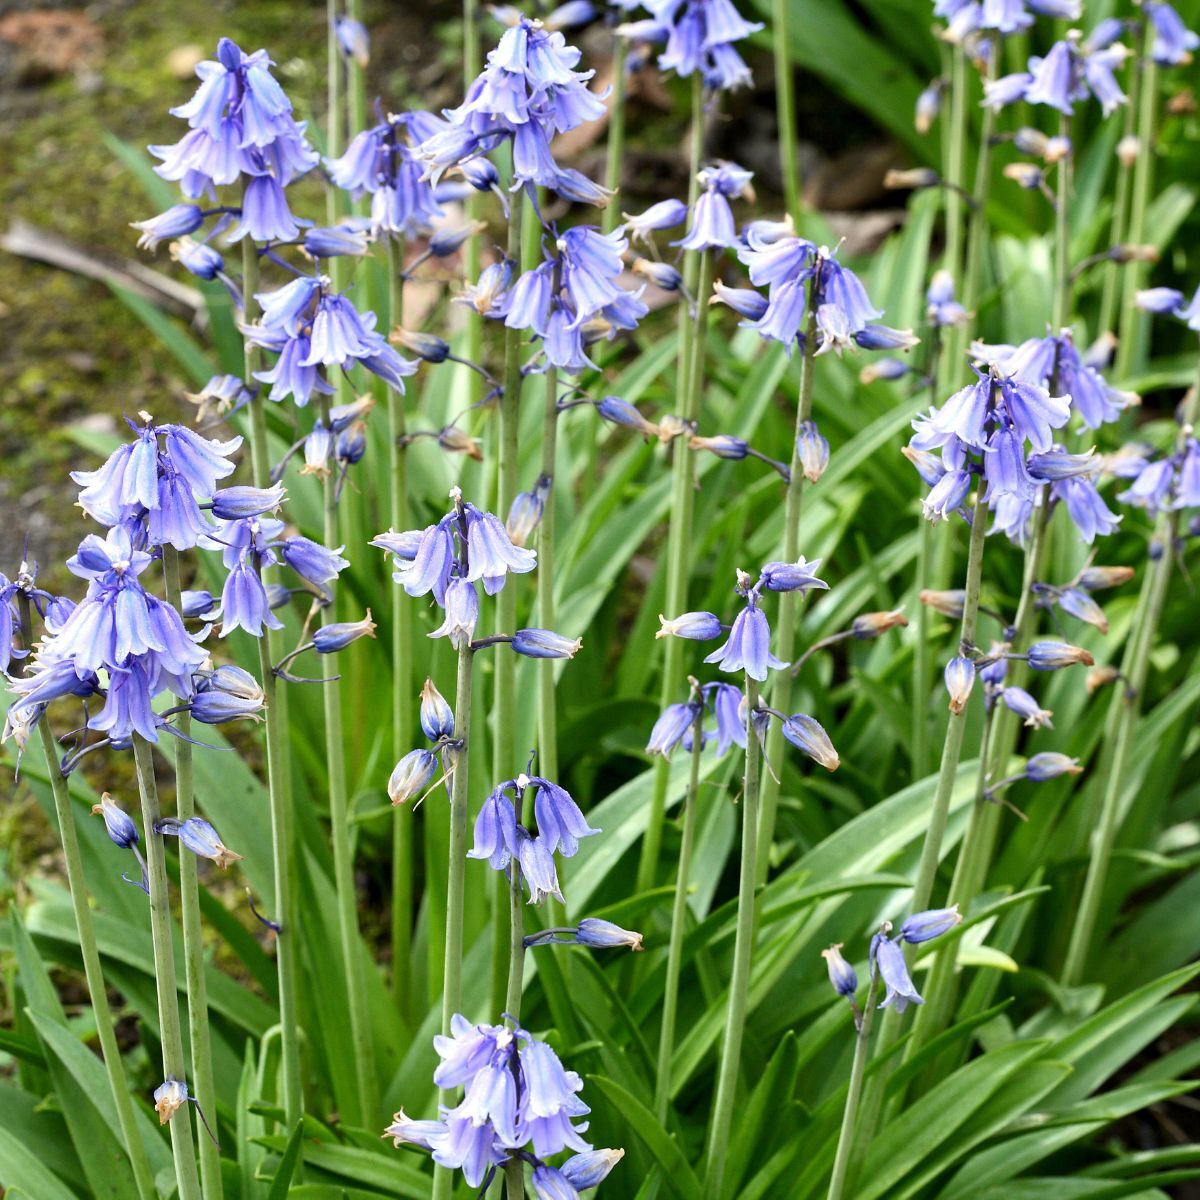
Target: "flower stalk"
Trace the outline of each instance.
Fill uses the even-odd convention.
[[[792,564],[799,554],[799,538],[805,479],[800,450],[802,425],[810,419],[812,409],[817,329],[810,285],[808,313],[800,366],[800,381],[788,484],[786,491],[782,561]],[[765,883],[769,869],[770,851],[774,836],[781,782],[775,775],[768,774],[761,787],[761,804],[756,856],[756,880],[759,885]],[[793,658],[800,596],[797,592],[784,592],[780,594],[777,635],[779,657],[788,663]],[[794,677],[792,671],[782,671],[774,678],[770,702],[781,711],[790,712]],[[782,763],[784,740],[781,721],[771,722],[764,751],[769,762]]]
[[[186,1071],[175,968],[171,915],[163,838],[154,828],[162,816],[154,773],[153,752],[149,743],[136,734],[133,739],[133,750],[143,819],[153,950],[164,1077],[184,1081]],[[189,1105],[184,1104],[170,1119],[171,1144],[180,1200],[200,1200],[201,1195]]]
[[[212,1099],[215,1093],[200,906],[197,861],[195,855],[184,853],[179,856],[181,903],[190,1042],[192,1054],[192,1075],[197,1095]],[[192,746],[188,738],[191,721],[186,709],[178,715],[176,723],[182,737],[175,739],[176,817],[185,821],[195,814],[193,778]],[[201,1180],[205,1199],[219,1200],[223,1193],[219,1148],[211,1138],[201,1137],[199,1143]],[[182,606],[178,550],[166,544],[162,549],[166,601],[178,610]]]
[[[779,140],[780,162],[786,208],[793,220],[798,220],[800,213],[800,186],[797,156],[797,129],[795,107],[794,83],[789,36],[790,8],[789,0],[773,0],[772,13],[777,121],[777,135]]]
[[[873,969],[869,976],[861,1017],[856,1024],[855,1048],[848,1087],[829,1186],[828,1200],[841,1200],[844,1194],[854,1146],[860,1101],[870,1055],[870,1036],[875,1013],[874,996],[876,989],[876,977]]]
[[[264,694],[264,720],[266,751],[266,772],[271,820],[275,921],[280,927],[275,941],[280,1002],[281,1096],[287,1128],[294,1128],[303,1111],[299,1042],[300,1024],[296,975],[295,913],[293,907],[293,843],[290,820],[289,769],[285,739],[287,727],[286,690],[278,688],[273,664],[283,654],[277,633],[268,630],[258,641],[261,682]],[[271,471],[263,396],[251,400],[249,430],[253,480],[256,487],[269,487]],[[258,285],[258,258],[250,239],[242,240],[243,322],[249,324],[257,314],[254,294]],[[258,354],[248,338],[245,343],[245,373],[247,381],[252,378]]]
[[[682,833],[673,901],[663,1002],[663,1010],[656,1075],[655,1114],[665,1127],[671,1097],[671,1065],[673,1057],[683,945],[687,919],[687,901],[690,884],[691,864],[694,846],[703,734],[703,708],[701,704],[693,723],[689,778],[682,814]]]
[[[752,720],[749,716],[742,811],[742,842],[735,944],[716,1093],[706,1156],[706,1194],[714,1197],[722,1194],[747,1012],[754,937],[761,750]],[[748,714],[753,714],[759,707],[759,684],[747,673],[745,679],[745,691]]]

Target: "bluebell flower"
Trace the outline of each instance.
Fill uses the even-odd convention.
[[[739,244],[729,200],[753,195],[750,183],[752,173],[731,162],[720,162],[700,170],[698,177],[700,193],[695,204],[686,236],[675,244],[686,250],[697,250],[731,248]]]
[[[971,487],[972,476],[964,470],[946,470],[934,484],[922,504],[924,518],[934,524],[956,512],[960,511]]]
[[[1111,44],[1101,49],[1091,50],[1071,40],[1056,42],[1045,56],[1030,58],[1027,71],[985,83],[985,104],[998,109],[1022,99],[1028,103],[1049,105],[1068,115],[1073,113],[1075,103],[1091,95],[1099,101],[1105,117],[1128,100],[1120,88],[1113,73],[1123,62],[1129,51],[1120,44]]]
[[[195,677],[196,692],[191,701],[190,710],[192,717],[206,724],[220,724],[242,719],[259,720],[265,708],[265,694],[260,683],[246,671],[232,664],[223,664],[211,671],[197,673]]]
[[[190,1100],[187,1085],[182,1081],[175,1079],[166,1079],[154,1092],[155,1110],[159,1117],[161,1126],[168,1123],[176,1111]]]
[[[138,229],[140,233],[137,244],[139,248],[155,251],[162,240],[177,238],[194,232],[203,224],[204,216],[200,206],[193,204],[177,204],[154,217],[141,221],[132,223],[132,227]]]
[[[651,244],[650,234],[679,226],[686,220],[688,212],[687,206],[683,201],[676,199],[668,199],[656,203],[638,215],[623,213],[623,227],[631,241]]]
[[[572,857],[578,852],[578,839],[598,834],[600,830],[591,828],[580,810],[566,790],[546,779],[534,776],[530,778],[527,785],[536,787],[534,810],[539,836],[551,853],[557,851],[565,857]]]
[[[1135,302],[1137,307],[1143,311],[1160,315],[1166,314],[1177,315],[1182,310],[1184,302],[1184,294],[1177,289],[1162,287],[1139,290],[1135,292]]]
[[[956,905],[947,908],[922,911],[909,916],[902,923],[896,940],[916,944],[931,940],[941,936],[961,923],[963,918]]]
[[[506,793],[515,781],[508,781],[492,791],[485,800],[475,821],[473,848],[466,853],[469,858],[485,860],[496,870],[505,870],[518,851],[516,812]]]
[[[366,27],[358,20],[344,15],[336,18],[334,28],[340,50],[345,57],[354,61],[360,69],[365,69],[370,60],[370,40]]]
[[[770,630],[766,616],[757,605],[757,597],[751,594],[747,599],[747,605],[738,614],[724,644],[704,659],[706,663],[717,664],[722,671],[733,672],[745,671],[749,677],[760,682],[765,681],[769,669],[779,669],[789,665],[770,653]]]
[[[707,87],[719,90],[729,90],[751,85],[751,73],[733,44],[764,28],[761,24],[744,21],[730,0],[652,0],[644,4],[654,20],[618,28],[619,33],[649,41],[666,41],[666,48],[658,57],[659,66],[665,71],[674,71],[683,78],[700,71]]]
[[[1191,63],[1193,56],[1192,52],[1200,45],[1200,37],[1194,31],[1187,29],[1178,13],[1171,5],[1160,0],[1146,0],[1144,10],[1150,19],[1153,32],[1151,51],[1154,61],[1162,65],[1177,65]]]
[[[505,524],[506,531],[514,546],[525,548],[540,525],[553,482],[549,475],[540,475],[531,491],[519,493],[514,499]]]
[[[209,506],[214,516],[224,520],[236,520],[260,516],[276,511],[282,504],[286,492],[282,485],[277,484],[267,488],[259,488],[248,485],[242,485],[219,489],[213,493]]]
[[[430,119],[427,114],[390,115],[385,121],[356,135],[339,158],[326,161],[334,185],[348,191],[355,199],[371,195],[369,229],[375,237],[385,232],[404,237],[424,236],[432,232],[443,211],[413,149],[414,141],[430,130]]]
[[[714,714],[717,742],[717,755],[722,756],[735,744],[744,748],[747,741],[746,717],[744,711],[745,696],[741,689],[731,684],[722,683],[704,685],[703,693]]]
[[[341,553],[345,546],[332,550],[302,536],[293,536],[283,540],[278,547],[281,558],[299,576],[312,584],[319,585],[335,580],[339,573],[350,565]]]
[[[1032,696],[1023,689],[1011,686],[1005,686],[1000,693],[1000,699],[1007,708],[1021,718],[1027,727],[1035,728],[1052,727],[1051,722],[1052,712],[1040,707]]]
[[[534,1165],[531,1176],[531,1182],[536,1200],[577,1200],[579,1194],[577,1190],[557,1168],[539,1161]],[[582,4],[587,0],[580,0]]]
[[[879,1008],[892,1007],[897,1014],[902,1014],[910,1003],[923,1004],[924,1000],[914,988],[900,944],[883,935],[877,935],[874,951],[874,959],[886,990],[884,1000],[879,1004]]]
[[[465,506],[467,529],[467,553],[468,571],[465,577],[470,583],[481,579],[488,595],[495,595],[503,586],[508,573],[528,573],[536,564],[536,552],[522,547],[514,546],[503,524],[498,517],[469,504]]]
[[[769,300],[756,291],[749,289],[728,287],[721,280],[714,280],[713,293],[708,303],[723,303],[739,314],[753,322],[761,321],[766,314],[770,306]]]
[[[931,325],[937,327],[953,327],[964,323],[969,315],[963,306],[955,299],[955,283],[950,271],[940,270],[933,275],[926,293],[926,316]]]
[[[657,437],[660,432],[660,427],[648,421],[636,408],[617,396],[604,396],[595,406],[598,414],[609,423],[633,429],[647,437]]]
[[[782,732],[786,739],[828,771],[837,770],[840,764],[840,758],[827,733],[815,718],[803,713],[796,713],[786,718],[782,725]]]
[[[624,1149],[601,1149],[581,1152],[574,1155],[563,1163],[560,1169],[563,1176],[578,1192],[594,1188],[604,1181],[624,1155]]]
[[[669,704],[654,724],[645,751],[651,755],[659,755],[669,759],[673,751],[684,739],[700,712],[700,705],[694,702]]]
[[[388,794],[393,807],[405,803],[424,792],[432,782],[437,765],[437,758],[435,754],[425,749],[416,749],[403,756],[393,769],[389,777],[387,788]]]
[[[1067,587],[1058,592],[1056,601],[1063,611],[1076,618],[1094,626],[1103,634],[1108,634],[1109,623],[1100,607],[1088,592],[1080,588]]]
[[[821,951],[821,955],[826,961],[830,983],[838,995],[851,998],[856,995],[858,988],[858,979],[854,968],[846,961],[841,952],[842,944],[837,943]]]
[[[155,832],[167,836],[177,836],[182,844],[198,857],[213,861],[223,870],[236,861],[242,860],[243,856],[232,851],[223,844],[214,827],[206,820],[195,816],[182,821],[175,818],[165,818],[155,823]]]
[[[447,637],[455,650],[460,651],[469,647],[473,639],[479,615],[479,599],[475,585],[462,578],[455,577],[448,583],[444,596],[444,619],[442,625],[428,634],[431,638]]]

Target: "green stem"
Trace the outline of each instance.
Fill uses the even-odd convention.
[[[911,774],[913,783],[927,776],[929,768],[929,699],[932,688],[932,657],[930,653],[930,618],[928,606],[917,601],[913,665],[912,728]],[[932,524],[921,515],[920,522],[915,590],[917,596],[929,586],[932,567],[934,532]]]
[[[538,534],[537,597],[538,622],[541,627],[551,629],[555,627],[554,585],[556,557],[555,550],[556,516],[555,474],[557,446],[557,371],[551,370],[546,373],[546,390],[542,442],[542,480],[549,482]],[[556,662],[546,659],[538,662],[538,737],[540,772],[543,777],[557,780],[558,774],[556,703],[555,689]]]
[[[1126,243],[1130,213],[1132,169],[1118,159],[1109,246]],[[1114,331],[1122,267],[1113,260],[1104,265],[1102,295],[1097,329],[1102,334]],[[1131,73],[1128,102],[1125,107],[1122,142],[1134,136],[1140,104],[1140,96],[1143,79],[1139,65]],[[1140,63],[1145,53],[1146,23],[1142,23],[1136,59]]]
[[[805,479],[799,450],[801,427],[811,417],[815,366],[816,330],[815,313],[810,302],[800,368],[800,384],[785,505],[782,561],[793,563],[799,554],[799,535]],[[759,885],[765,883],[769,870],[770,852],[774,837],[781,783],[775,775],[769,774],[762,782],[756,865],[756,880]],[[780,594],[776,640],[778,655],[784,662],[790,662],[794,656],[799,597],[796,593],[789,592]],[[790,712],[793,678],[791,670],[784,670],[777,673],[772,683],[770,697],[772,704],[786,715]],[[774,764],[783,762],[784,744],[781,722],[771,722],[765,752],[768,761]]]
[[[669,514],[665,608],[668,614],[677,615],[686,609],[687,602],[695,487],[693,454],[688,445],[688,435],[684,433],[675,439],[671,499]],[[702,404],[708,299],[712,283],[712,250],[700,252],[696,290],[697,315],[691,339],[690,368],[685,377],[680,416],[689,430],[699,420]],[[654,884],[661,847],[670,764],[663,760],[656,763],[652,798],[637,876],[637,891],[646,891]],[[682,686],[684,672],[683,641],[667,637],[659,707],[664,708],[674,701]]]
[[[714,1198],[722,1196],[729,1139],[732,1123],[747,1010],[754,936],[760,764],[760,748],[753,730],[747,739],[742,820],[742,845],[734,955],[716,1094],[706,1157],[706,1194]],[[747,673],[745,687],[748,714],[755,713],[759,703],[759,684]]]
[[[1180,521],[1179,509],[1159,513],[1154,542],[1161,552],[1143,579],[1144,606],[1141,624],[1145,634],[1129,642],[1119,691],[1114,695],[1113,704],[1119,707],[1118,730],[1111,764],[1104,778],[1104,790],[1099,822],[1095,830],[1082,896],[1076,913],[1062,975],[1063,986],[1076,986],[1082,981],[1094,937],[1112,853],[1120,821],[1122,800],[1127,785],[1126,774],[1133,746],[1154,641],[1153,632],[1158,628],[1169,587],[1175,555],[1174,549]],[[1176,450],[1181,453],[1200,413],[1200,372],[1197,381],[1188,394]]]
[[[510,876],[508,888],[510,933],[508,952],[508,971],[504,1014],[519,1022],[523,992],[525,951],[524,940],[524,897],[522,887],[522,876],[519,864],[514,859],[510,866]]]
[[[950,186],[943,189],[945,220],[945,242],[943,266],[961,286],[963,217],[964,206],[961,188],[965,187],[965,173],[967,122],[967,81],[965,51],[959,44],[951,49],[951,77],[947,127],[948,144],[945,157],[945,180]],[[938,381],[939,392],[944,396],[951,392],[962,368],[959,352],[959,331],[955,330],[942,361],[943,374]]]
[[[609,115],[605,177],[605,186],[613,195],[602,214],[602,230],[606,233],[611,233],[619,223],[620,203],[618,194],[622,176],[626,127],[627,70],[628,44],[624,37],[614,36],[613,68],[613,95]]]
[[[38,723],[63,849],[69,890],[86,980],[94,1011],[98,1038],[115,1108],[122,1141],[126,1149],[140,1200],[155,1200],[158,1194],[144,1144],[137,1126],[134,1108],[116,1035],[88,900],[89,893],[80,852],[74,814],[67,781],[61,773],[58,750],[47,716],[44,712]]]
[[[1147,218],[1153,183],[1155,139],[1158,93],[1158,68],[1150,51],[1150,39],[1146,38],[1140,65],[1141,75],[1137,134],[1139,142],[1138,156],[1135,163],[1128,233],[1129,244],[1139,245],[1145,243]],[[1139,357],[1143,315],[1136,305],[1136,292],[1143,284],[1145,269],[1143,264],[1129,263],[1123,269],[1123,285],[1118,347],[1114,374],[1117,380],[1127,379]]]
[[[349,101],[349,116],[350,124],[348,133],[352,136],[367,128],[367,99],[365,70],[354,60],[350,58],[347,62]],[[352,20],[362,21],[362,0],[347,0],[347,14]]]
[[[955,329],[954,351],[959,355],[959,365],[963,362],[965,353],[970,344],[979,301],[982,273],[983,247],[988,230],[987,210],[991,181],[991,144],[996,114],[994,108],[988,107],[983,110],[982,126],[976,163],[975,182],[973,192],[974,205],[968,209],[966,261],[961,291],[961,301],[968,315],[966,321]],[[988,80],[995,79],[998,67],[998,55],[989,55]]]
[[[1073,174],[1073,154],[1069,153],[1058,162],[1055,199],[1055,274],[1054,305],[1052,314],[1053,332],[1056,336],[1067,325],[1071,316],[1072,285],[1070,267],[1070,243],[1069,204]],[[1070,117],[1064,114],[1060,118],[1060,136],[1069,140],[1071,128]]]
[[[266,773],[271,817],[275,921],[281,926],[276,940],[281,1048],[281,1095],[287,1128],[292,1130],[302,1117],[303,1103],[299,1046],[300,1032],[296,968],[297,945],[293,939],[297,926],[293,904],[293,861],[288,778],[286,692],[278,687],[272,664],[282,652],[277,633],[271,630],[257,640],[265,708]],[[261,392],[249,405],[250,420],[249,429],[253,479],[256,487],[270,486],[270,464],[264,402]],[[258,256],[250,239],[242,240],[244,322],[251,323],[256,315],[254,296],[258,281]],[[245,344],[245,373],[247,384],[252,379],[258,353],[248,339]]]
[[[338,14],[338,0],[327,0],[327,109],[326,154],[328,158],[335,158],[341,153],[342,135],[341,51],[336,32],[336,21]],[[330,186],[326,192],[328,224],[336,224],[339,204],[339,190]]]
[[[458,650],[455,704],[455,737],[462,745],[454,754],[454,767],[451,781],[449,847],[445,945],[441,1013],[441,1033],[449,1036],[451,1019],[461,1008],[461,985],[468,813],[469,754],[472,719],[473,652],[468,644]],[[453,1174],[445,1168],[437,1167],[434,1174],[433,1200],[447,1200],[453,1188]],[[453,1106],[454,1089],[441,1089],[439,1102],[445,1106]]]
[[[407,1021],[412,1019],[410,976],[413,894],[413,814],[409,805],[399,805],[393,817],[391,933],[392,959],[392,994],[398,1008]],[[413,623],[412,610],[400,586],[392,587],[392,661],[394,694],[392,740],[393,761],[398,761],[407,752],[413,727],[413,683],[410,659]],[[405,399],[393,389],[387,388],[389,443],[389,507],[391,527],[398,532],[408,529],[410,517],[408,497],[408,458],[400,442],[406,431]],[[403,244],[388,240],[389,308],[393,328],[403,323],[403,283],[400,273],[403,261]]]
[[[347,789],[341,695],[336,658],[332,655],[318,655],[322,673],[329,802],[339,932],[348,1000],[355,1082],[352,1106],[347,1105],[342,1115],[349,1124],[369,1125],[378,1103],[374,1050],[364,971],[363,947],[357,919],[358,905],[354,872],[352,834]],[[338,546],[337,471],[330,469],[324,479],[324,538],[326,546]],[[321,623],[328,626],[337,620],[334,603],[321,608]],[[329,400],[322,401],[322,421],[329,426]]]
[[[789,34],[789,13],[791,0],[773,0],[772,11],[777,122],[777,133],[780,149],[780,164],[787,211],[794,221],[798,221],[800,214],[800,193],[797,154],[797,130],[794,91],[794,81]]]
[[[687,902],[695,834],[696,813],[701,764],[703,713],[702,707],[693,723],[689,778],[682,816],[682,834],[672,912],[663,1000],[663,1010],[656,1076],[655,1112],[661,1124],[666,1127],[671,1094],[671,1075],[684,938],[687,921]]]
[[[180,1019],[172,931],[172,924],[163,839],[154,829],[161,816],[150,743],[135,734],[133,748],[143,819],[143,836],[146,854],[152,936],[164,1079],[186,1082],[186,1068]],[[201,1196],[189,1105],[183,1104],[170,1119],[172,1149],[180,1200],[198,1200]]]
[[[869,978],[862,1016],[857,1026],[855,1050],[828,1193],[828,1200],[842,1200],[854,1146],[859,1107],[866,1071],[870,1056],[870,1035],[874,1017],[875,978],[873,973]]]
[[[520,330],[504,328],[503,392],[499,399],[497,512],[501,521],[506,520],[518,490],[519,466],[519,421],[522,378],[522,334]],[[515,655],[501,652],[494,659],[492,774],[496,781],[514,777],[521,765],[517,760],[515,721]],[[501,879],[497,876],[492,883],[493,916],[496,928],[493,940],[491,1010],[498,1008],[505,993],[508,910]],[[508,228],[507,257],[517,265],[522,257],[524,213],[528,202],[524,187],[512,196]],[[511,578],[495,599],[495,633],[511,634],[516,626],[517,585]]]
[[[213,1068],[196,857],[189,853],[179,855],[180,884],[186,987],[192,1059],[192,1073],[197,1099],[215,1113],[216,1095]],[[175,740],[176,816],[185,821],[195,814],[191,743],[181,738]],[[205,1200],[219,1200],[223,1193],[219,1147],[209,1138],[203,1135],[199,1140],[201,1178]],[[166,600],[178,610],[182,602],[178,550],[166,544],[162,549]],[[190,715],[184,711],[176,719],[178,730],[186,737],[190,731]]]

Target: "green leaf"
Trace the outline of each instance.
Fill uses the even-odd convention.
[[[0,1126],[0,1185],[8,1190],[21,1189],[33,1200],[78,1200],[74,1193],[46,1167],[39,1157],[4,1126]]]
[[[300,1160],[302,1135],[304,1130],[303,1122],[298,1122],[288,1142],[276,1170],[267,1200],[286,1200],[294,1173]]]

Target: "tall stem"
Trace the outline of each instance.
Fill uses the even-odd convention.
[[[1114,246],[1126,243],[1130,213],[1132,168],[1122,161],[1119,152],[1109,244]],[[1113,260],[1103,267],[1103,287],[1097,328],[1101,334],[1113,332],[1123,268]],[[1134,136],[1140,105],[1143,72],[1140,65],[1145,53],[1146,25],[1144,21],[1138,36],[1137,64],[1131,74],[1128,101],[1125,107],[1122,142]]]
[[[391,933],[392,959],[392,990],[395,1003],[406,1019],[412,1019],[410,977],[413,888],[413,815],[409,805],[399,805],[393,817]],[[407,752],[413,727],[413,680],[409,656],[412,639],[412,610],[400,586],[392,588],[392,665],[394,695],[392,737],[393,761],[398,761]],[[389,443],[389,508],[391,528],[401,532],[409,527],[408,457],[400,442],[406,432],[405,400],[395,389],[387,388]],[[388,239],[389,308],[392,327],[403,325],[403,243]]]
[[[790,0],[773,0],[772,11],[777,122],[782,180],[787,211],[793,220],[798,220],[800,213],[800,195],[797,153],[797,130],[795,106],[793,70],[790,51],[789,28]]]
[[[1134,171],[1132,198],[1127,241],[1136,245],[1145,242],[1147,217],[1153,183],[1158,87],[1158,68],[1150,51],[1151,39],[1147,37],[1143,46],[1137,134],[1139,145]],[[1142,286],[1145,270],[1143,264],[1131,263],[1123,267],[1123,286],[1118,348],[1114,374],[1118,380],[1126,379],[1139,359],[1143,315],[1136,305],[1136,292]]]
[[[522,332],[506,327],[504,331],[503,391],[499,399],[499,432],[497,511],[502,522],[507,517],[519,487],[519,419],[522,382],[521,359]],[[514,777],[518,769],[515,726],[515,657],[508,653],[498,653],[494,662],[492,774],[497,781]],[[496,928],[493,942],[491,1008],[497,1008],[505,993],[508,911],[501,880],[497,876],[492,889],[493,911]],[[524,211],[527,203],[525,189],[521,188],[512,197],[508,228],[507,256],[515,264],[520,264],[522,257]],[[510,579],[496,597],[496,634],[512,634],[516,621],[516,582]]]
[[[352,837],[347,791],[341,695],[337,665],[334,655],[318,655],[322,673],[329,804],[339,930],[347,992],[355,1074],[354,1106],[342,1114],[350,1124],[368,1125],[377,1106],[377,1083],[360,932],[357,917],[358,906],[354,873]],[[337,471],[330,469],[324,478],[324,541],[330,548],[338,545]],[[321,608],[321,625],[329,625],[337,621],[334,603]],[[330,426],[328,398],[322,401],[322,420]]]
[[[811,417],[815,363],[816,333],[815,314],[810,303],[800,368],[801,374],[785,506],[782,560],[789,563],[795,562],[799,552],[799,535],[805,479],[800,454],[801,426]],[[769,869],[769,857],[774,836],[781,782],[775,775],[769,774],[762,784],[756,864],[756,880],[759,885],[765,883]],[[777,636],[778,655],[783,661],[790,662],[794,655],[799,596],[794,591],[780,594]],[[790,712],[793,677],[791,671],[785,670],[777,674],[772,685],[770,696],[772,704],[786,715]],[[782,762],[784,741],[781,722],[772,722],[767,737],[765,754],[770,763]]]
[[[854,1147],[859,1106],[870,1053],[870,1035],[874,1017],[875,976],[873,972],[869,979],[862,1015],[856,1030],[855,1050],[828,1193],[828,1200],[842,1200]]]
[[[1055,336],[1067,325],[1071,316],[1071,295],[1069,203],[1073,176],[1073,154],[1069,153],[1058,162],[1055,201],[1055,274],[1054,305],[1052,319]],[[1069,141],[1071,124],[1069,116],[1063,114],[1060,119],[1060,136]]]
[[[504,1014],[515,1023],[519,1023],[523,990],[525,950],[524,941],[524,901],[521,869],[514,858],[510,865],[509,894],[509,965]],[[521,1159],[513,1157],[505,1164],[506,1200],[524,1200],[524,1165]]]
[[[554,587],[556,556],[555,551],[556,515],[555,478],[558,412],[557,407],[557,371],[551,370],[546,373],[546,388],[542,443],[541,483],[547,487],[538,536],[537,605],[539,626],[553,630],[555,623]],[[538,739],[540,772],[545,778],[558,779],[555,661],[547,659],[538,662]]]
[[[947,130],[948,144],[945,157],[946,181],[950,186],[943,189],[945,210],[945,240],[943,266],[960,285],[962,280],[962,247],[964,203],[961,188],[965,187],[965,169],[967,126],[967,80],[965,52],[960,44],[951,49],[951,72],[950,97]],[[956,332],[942,360],[943,373],[938,380],[938,391],[944,396],[952,392],[962,366],[959,351],[959,339]]]
[[[742,844],[734,954],[716,1095],[706,1157],[706,1194],[711,1197],[721,1197],[739,1072],[741,1049],[746,1019],[754,937],[755,909],[756,848],[759,816],[760,747],[750,719],[747,743],[742,819]],[[753,715],[759,704],[759,684],[747,674],[745,684],[747,711]]]
[[[987,208],[991,183],[991,142],[996,116],[995,110],[990,106],[984,109],[977,155],[973,196],[974,204],[967,211],[967,241],[965,265],[961,291],[961,301],[967,313],[967,319],[955,331],[957,336],[953,344],[954,353],[962,356],[970,345],[981,289],[983,248],[988,227]],[[998,55],[989,55],[988,80],[994,79],[998,68]],[[960,368],[964,358],[958,357],[956,369]]]
[[[689,778],[682,816],[682,834],[672,912],[663,1000],[663,1011],[656,1074],[655,1113],[665,1128],[671,1094],[671,1066],[673,1055],[683,945],[687,919],[687,901],[695,834],[696,813],[701,764],[703,711],[702,707],[693,723]]]
[[[613,36],[613,93],[609,116],[605,178],[605,187],[614,194],[602,215],[602,231],[610,234],[618,225],[621,203],[618,193],[622,176],[626,126],[626,104],[628,85],[627,59],[628,55],[628,45],[625,37]]]
[[[451,1018],[461,1009],[461,986],[468,812],[470,739],[472,723],[473,650],[465,643],[458,651],[455,703],[455,737],[461,744],[454,756],[454,766],[451,781],[449,847],[445,945],[441,1015],[441,1033],[449,1037]],[[433,1200],[447,1200],[453,1190],[453,1176],[447,1168],[435,1167]],[[454,1089],[441,1089],[439,1102],[445,1106],[453,1106]]]
[[[172,934],[172,922],[162,834],[155,832],[155,825],[161,818],[151,745],[138,735],[134,735],[133,748],[144,826],[152,937],[164,1079],[186,1081],[186,1069],[179,1009]],[[183,1104],[170,1119],[172,1149],[180,1200],[198,1200],[201,1196],[189,1105]]]
[[[273,630],[258,639],[261,681],[264,692],[264,714],[267,782],[271,820],[275,920],[280,927],[276,941],[281,1049],[281,1095],[287,1127],[292,1130],[301,1118],[303,1107],[300,1059],[300,1022],[296,977],[296,928],[292,886],[293,860],[288,779],[286,692],[278,687],[272,663],[283,653]],[[270,485],[270,463],[263,396],[259,394],[251,400],[249,430],[254,486],[264,488]],[[258,313],[254,296],[258,283],[258,256],[252,243],[246,238],[242,243],[244,322],[250,323]],[[249,387],[258,356],[250,340],[245,341],[245,377]]]
[[[215,1112],[215,1087],[213,1070],[198,879],[196,857],[184,852],[179,859],[180,882],[186,985],[194,1090],[199,1101]],[[190,715],[185,711],[177,716],[177,726],[184,737],[175,739],[176,816],[183,821],[195,813],[193,779],[192,745],[186,739],[190,729]],[[219,1200],[223,1193],[219,1149],[212,1139],[202,1136],[199,1141],[201,1179],[206,1200]],[[162,547],[166,600],[178,610],[182,602],[178,552],[172,545]]]
[[[685,436],[675,440],[671,500],[668,521],[668,558],[665,607],[673,614],[686,608],[693,491],[693,463]],[[707,284],[702,295],[697,289],[702,256],[690,251],[684,258],[684,283],[689,294],[696,296],[697,309],[694,321],[685,306],[681,306],[677,376],[683,396],[681,418],[694,420],[700,405],[700,396],[692,394],[694,342],[703,335],[707,325]],[[655,878],[660,853],[670,766],[665,760],[656,762],[650,808],[638,866],[636,885],[638,892],[650,889]],[[689,172],[689,205],[694,207],[698,192],[698,174],[704,146],[704,95],[702,78],[699,71],[692,74]],[[683,677],[683,647],[677,638],[666,638],[659,706],[665,708],[680,691]],[[703,349],[698,354],[702,379]]]
[[[1144,608],[1142,612],[1144,635],[1130,642],[1123,665],[1123,690],[1114,696],[1113,704],[1120,706],[1113,758],[1105,779],[1100,818],[1093,837],[1090,858],[1082,895],[1076,914],[1061,979],[1065,987],[1081,983],[1093,941],[1121,813],[1122,799],[1149,667],[1149,658],[1169,587],[1180,520],[1179,509],[1159,513],[1154,541],[1160,552],[1143,581]],[[1200,372],[1187,398],[1176,450],[1181,453],[1200,414]]]
[[[98,1037],[123,1143],[130,1161],[139,1200],[155,1200],[158,1194],[144,1144],[136,1122],[134,1108],[117,1039],[88,901],[89,896],[67,782],[60,771],[58,748],[44,712],[38,725],[63,848],[69,890],[86,980],[94,1011]]]

